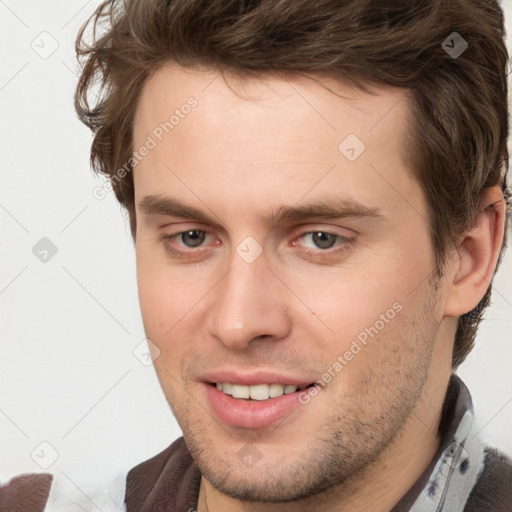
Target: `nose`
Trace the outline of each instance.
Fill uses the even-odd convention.
[[[263,254],[255,261],[248,263],[234,253],[231,259],[230,269],[221,281],[215,288],[211,298],[213,305],[210,311],[210,335],[216,338],[227,347],[233,349],[243,349],[249,346],[252,340],[264,338],[269,341],[285,338],[289,333],[291,326],[291,318],[289,307],[290,293],[280,279],[276,276],[276,272],[270,269]]]

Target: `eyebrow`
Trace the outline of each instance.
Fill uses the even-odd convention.
[[[331,197],[298,206],[283,205],[264,220],[270,224],[281,224],[316,219],[360,218],[364,217],[377,218],[383,218],[384,216],[379,208],[366,206],[354,200],[335,197]],[[142,214],[148,215],[159,215],[189,219],[206,223],[213,223],[213,217],[219,217],[212,212],[212,216],[194,207],[187,205],[176,198],[166,197],[159,195],[146,195],[139,203],[139,208]]]

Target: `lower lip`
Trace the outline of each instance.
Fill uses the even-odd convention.
[[[240,427],[251,429],[259,429],[272,425],[285,418],[296,407],[301,405],[298,399],[299,391],[262,401],[254,400],[236,399],[224,393],[211,384],[204,383],[208,403],[213,410],[216,416],[224,423],[231,426]]]

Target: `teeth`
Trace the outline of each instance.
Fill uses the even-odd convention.
[[[284,394],[289,394],[294,392],[297,390],[297,386],[293,385],[286,385],[284,388]]]
[[[233,384],[232,389],[232,396],[235,398],[241,398],[248,399],[250,396],[250,388],[249,386],[239,385]]]
[[[216,383],[216,388],[221,391],[236,398],[249,399],[261,401],[296,392],[298,388],[296,385],[269,384],[261,384],[250,386],[228,383]]]
[[[281,384],[271,384],[269,387],[269,397],[272,398],[278,397],[284,394],[284,386]]]
[[[248,389],[249,395],[251,399],[256,400],[265,400],[269,398],[269,385],[265,384],[260,384],[262,385],[256,385],[247,387]]]

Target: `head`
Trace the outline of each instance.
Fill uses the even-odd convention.
[[[413,417],[417,404],[436,393],[435,377],[455,370],[471,350],[482,314],[490,299],[492,280],[504,243],[508,121],[506,72],[507,54],[503,39],[503,15],[496,1],[468,0],[447,3],[400,1],[243,2],[149,1],[104,2],[78,35],[77,52],[85,60],[76,94],[78,116],[94,131],[91,159],[95,168],[109,177],[117,198],[127,210],[136,247],[139,293],[146,332],[161,354],[154,362],[162,387],[204,475],[229,495],[261,500],[263,491],[277,501],[314,493],[343,480],[377,457]],[[214,382],[230,382],[234,368],[267,381],[278,371],[293,384],[318,384],[300,395],[304,405],[266,426],[248,414],[248,425],[218,418],[208,410]],[[243,462],[244,449],[262,460],[260,468]],[[290,438],[301,427],[300,446],[290,455]],[[94,28],[92,45],[84,41],[88,26]],[[263,466],[266,486],[255,484]],[[100,83],[98,96],[90,94],[97,79]],[[285,472],[296,487],[283,485]],[[275,479],[275,487],[269,492],[268,477]]]

